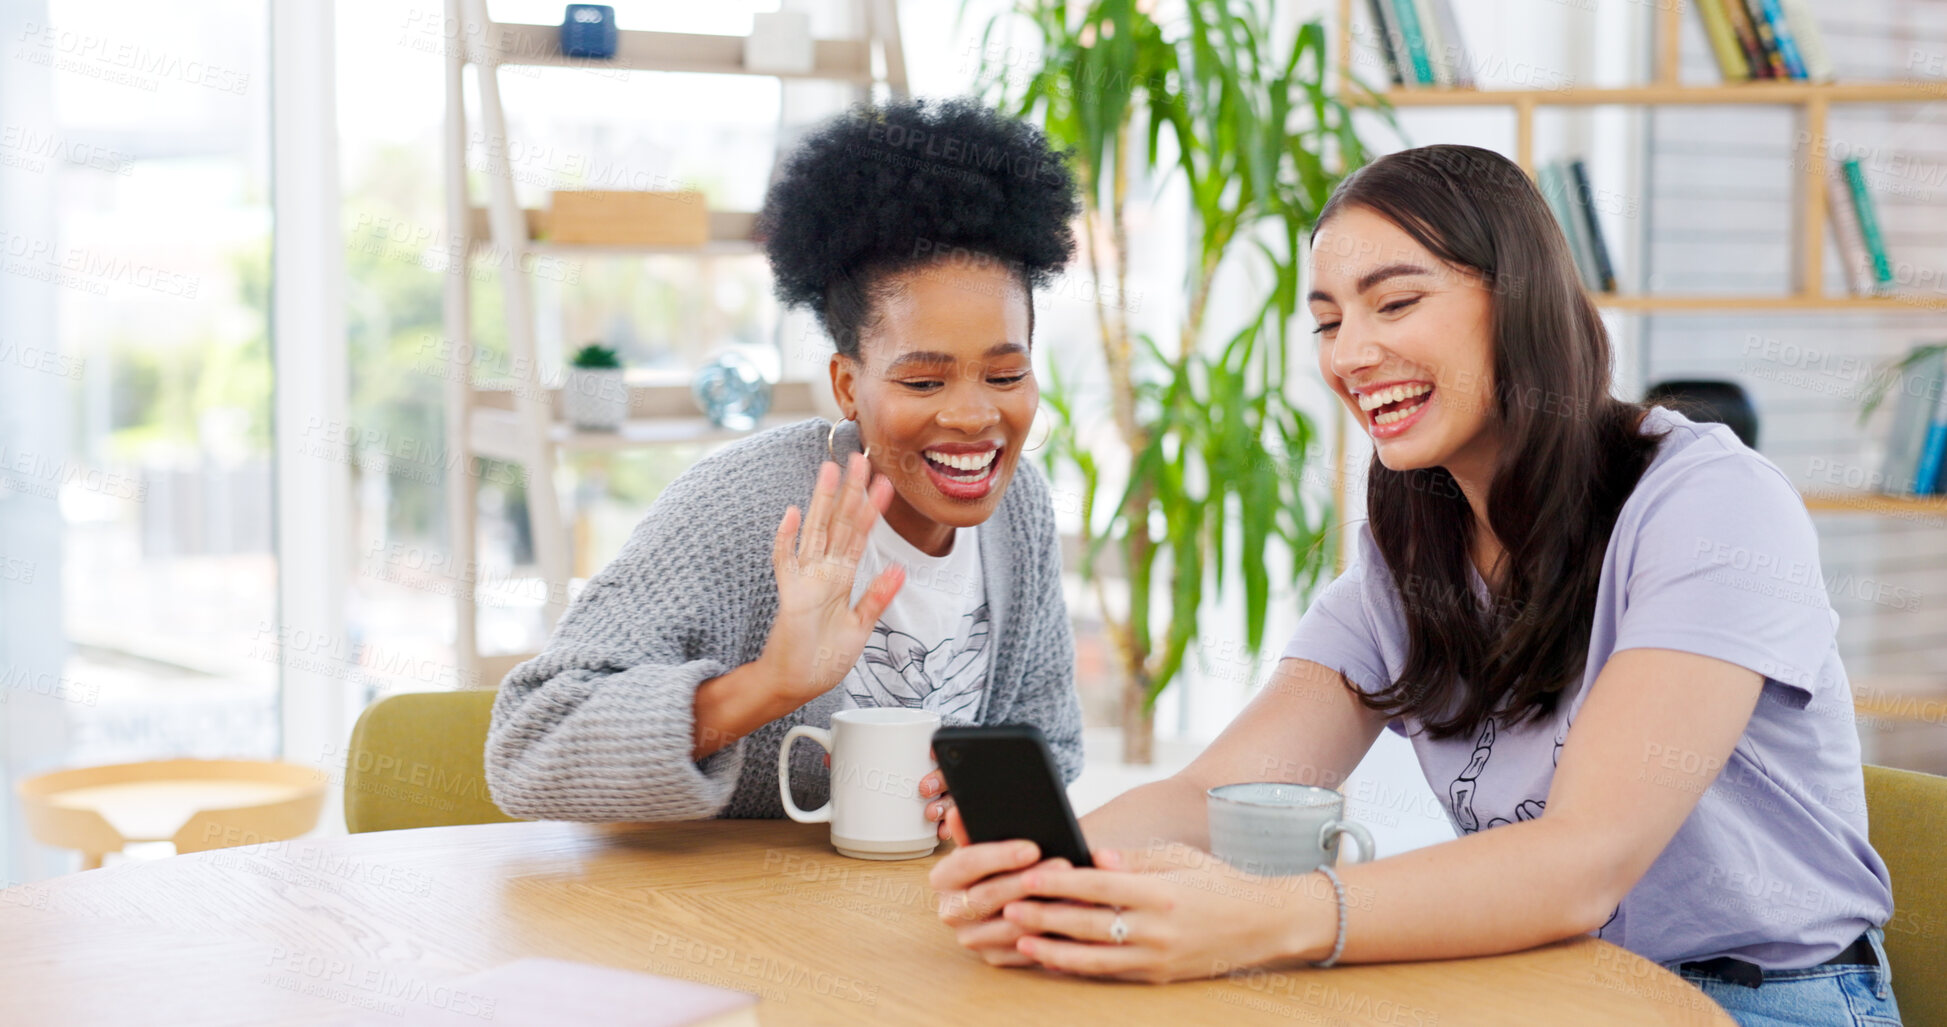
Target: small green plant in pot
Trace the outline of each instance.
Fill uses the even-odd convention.
[[[627,418],[629,403],[621,362],[615,349],[591,342],[576,352],[570,360],[570,370],[563,392],[565,414],[573,425],[583,430],[617,431]]]

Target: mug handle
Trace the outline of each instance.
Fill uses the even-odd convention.
[[[1370,862],[1375,856],[1376,850],[1373,838],[1364,826],[1352,821],[1332,819],[1321,826],[1319,842],[1321,849],[1328,845],[1334,834],[1351,837],[1359,843],[1360,858],[1347,862],[1356,863]]]
[[[831,803],[830,798],[824,805],[808,812],[797,806],[791,794],[790,781],[789,758],[793,741],[800,737],[809,738],[830,752],[833,746],[831,733],[826,729],[808,725],[797,725],[788,731],[781,744],[778,761],[780,788],[783,807],[790,818],[801,823],[828,823],[831,819]],[[1371,843],[1368,837],[1368,851]]]

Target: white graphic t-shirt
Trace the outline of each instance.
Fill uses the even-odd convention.
[[[976,723],[988,677],[991,630],[975,529],[958,528],[948,555],[934,557],[914,547],[881,518],[874,521],[855,579],[852,600],[855,605],[878,574],[897,560],[907,569],[906,580],[874,628],[861,657],[840,685],[851,707],[895,706],[936,711],[947,725]]]

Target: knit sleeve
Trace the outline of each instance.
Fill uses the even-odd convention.
[[[1013,487],[1024,489],[1020,535],[1013,540],[1038,556],[1023,570],[1027,578],[1020,596],[1029,630],[1024,656],[1024,674],[1011,720],[1036,724],[1047,739],[1065,783],[1072,783],[1083,770],[1083,721],[1075,680],[1075,652],[1072,628],[1062,587],[1062,553],[1054,519],[1049,486],[1037,470],[1024,461]]]
[[[1023,688],[1027,694],[1045,696],[1046,702],[1040,708],[1041,725],[1066,784],[1072,784],[1082,773],[1084,760],[1081,707],[1074,679],[1074,645],[1072,631],[1060,585],[1059,566],[1056,562],[1052,583],[1047,585],[1042,610],[1040,636],[1044,658],[1031,665]]]
[[[486,775],[493,800],[509,815],[539,819],[668,821],[711,818],[724,809],[737,785],[747,746],[742,738],[700,761],[692,760],[695,692],[699,684],[735,668],[755,629],[752,613],[771,581],[768,544],[756,559],[724,540],[747,536],[763,518],[757,510],[736,510],[738,491],[701,464],[670,485],[651,507],[618,557],[589,581],[539,656],[515,667],[500,687],[486,746]],[[776,527],[774,519],[758,537],[768,540]]]

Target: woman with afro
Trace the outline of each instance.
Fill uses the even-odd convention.
[[[858,108],[812,134],[786,161],[758,221],[782,301],[813,310],[835,346],[828,373],[842,422],[811,419],[743,439],[692,466],[657,498],[617,558],[590,580],[539,656],[516,667],[500,688],[486,753],[492,799],[513,816],[577,820],[661,820],[783,816],[775,770],[781,738],[795,724],[828,725],[835,710],[885,705],[938,711],[946,724],[1033,723],[1044,732],[1068,781],[1081,770],[1081,720],[1073,683],[1073,644],[1060,584],[1060,554],[1047,483],[1024,455],[1039,396],[1030,361],[1034,288],[1051,280],[1071,257],[1077,202],[1069,169],[1037,130],[970,101],[902,101]],[[799,803],[822,804],[830,781],[814,746],[792,752]],[[936,770],[921,784],[929,819],[941,822],[950,803]]]

